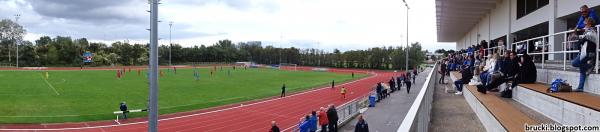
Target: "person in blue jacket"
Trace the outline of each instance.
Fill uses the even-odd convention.
[[[125,102],[121,102],[120,105],[120,109],[123,113],[122,114],[124,119],[125,119],[129,118],[127,116],[128,110],[127,106]]]
[[[594,9],[590,9],[587,5],[584,5],[580,7],[580,11],[581,15],[577,23],[576,29],[582,29],[586,26],[585,21],[585,19],[590,17],[596,22],[600,21],[597,16]]]
[[[307,114],[303,120],[301,120],[301,121],[298,126],[299,126],[299,132],[309,132],[310,128],[310,116],[308,115]]]
[[[316,116],[316,111],[312,111],[311,114],[309,121],[310,128],[309,132],[316,132],[318,127],[317,122],[318,124],[317,114]]]

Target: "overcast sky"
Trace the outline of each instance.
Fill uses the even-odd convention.
[[[401,0],[162,0],[159,9],[159,30],[160,44],[168,44],[169,38],[169,22],[173,21],[172,36],[172,41],[187,46],[198,44],[210,45],[221,39],[229,39],[235,42],[252,41],[262,41],[266,45],[273,45],[277,47],[317,48],[329,50],[336,48],[343,50],[364,49],[371,47],[406,45],[406,8]],[[132,42],[147,42],[148,37],[149,17],[147,0],[0,0],[0,19],[15,19],[14,14],[22,14],[18,22],[23,25],[28,32],[26,39],[32,41],[42,36],[72,36],[76,38],[84,37],[92,41],[106,41],[110,42],[128,40]],[[426,49],[432,50],[440,48],[454,49],[455,43],[437,43],[435,15],[435,0],[406,0],[411,8],[409,12],[409,42],[421,42]]]

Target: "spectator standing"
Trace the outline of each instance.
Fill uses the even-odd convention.
[[[125,119],[129,118],[127,117],[128,113],[128,108],[125,102],[121,102],[120,105],[120,110],[122,111],[122,115],[124,119]]]
[[[418,74],[417,70],[415,67],[413,71],[413,77],[412,75],[413,82],[416,82],[416,77]]]
[[[389,85],[392,93],[393,92],[395,91],[395,84],[394,80],[396,80],[392,77],[388,82]]]
[[[357,124],[355,126],[355,132],[369,132],[369,130],[367,122],[364,120],[362,115],[359,115],[358,118]]]
[[[403,82],[404,78],[402,74],[400,74],[397,78],[396,76],[396,81],[398,85],[397,88],[398,86],[398,90],[401,90],[402,84],[402,80]]]
[[[281,88],[281,93],[280,97],[285,97],[286,95],[285,91],[286,93],[286,87],[284,83],[283,86]]]
[[[445,75],[447,68],[446,70],[447,66],[447,61],[443,60],[441,62],[439,74],[441,74],[440,78],[438,83],[441,84],[445,84]]]
[[[331,84],[331,88],[334,89],[335,87],[335,80],[332,80]]]
[[[280,130],[275,121],[272,121],[271,124],[272,126],[269,132],[280,132]]]
[[[329,131],[332,132],[337,132],[337,128],[338,116],[337,111],[334,105],[329,105],[329,109],[327,111],[327,116],[329,120],[328,123]]]
[[[322,107],[321,107],[319,112],[318,115],[319,124],[321,127],[321,132],[327,132],[327,128],[329,121],[327,114],[327,109],[326,109]]]
[[[594,18],[590,17],[585,20],[586,25],[584,29],[585,29],[585,31],[583,35],[581,35],[579,41],[577,41],[577,43],[580,47],[578,56],[574,59],[573,58],[572,64],[574,67],[578,67],[580,70],[580,77],[579,84],[576,90],[574,91],[581,92],[582,92],[585,83],[586,77],[589,71],[587,70],[591,70],[593,65],[588,63],[589,59],[593,61],[592,56],[594,58],[596,50],[595,52],[597,41],[597,31],[595,31],[595,26],[594,28],[595,23]]]
[[[410,93],[411,83],[410,78],[406,77],[408,78],[405,78],[404,82],[406,86],[407,92],[408,95]]]
[[[310,117],[311,116],[307,115],[303,118],[301,118],[301,120],[298,126],[299,126],[299,132],[309,132],[310,130]]]
[[[585,28],[587,24],[584,22],[587,20],[584,20],[590,18],[595,22],[596,22],[600,21],[597,16],[594,9],[590,9],[587,5],[584,5],[580,7],[580,11],[581,15],[578,20],[576,27],[576,29],[583,29]],[[595,24],[591,26],[595,26]]]
[[[377,83],[376,89],[377,97],[377,102],[379,102],[382,98],[382,92],[383,88],[381,84],[382,83]]]
[[[318,121],[316,111],[312,111],[311,114],[309,121],[310,128],[309,132],[316,132],[316,131],[318,127],[318,124],[317,126]]]

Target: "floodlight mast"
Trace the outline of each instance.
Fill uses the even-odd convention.
[[[405,64],[406,72],[410,71],[409,70],[409,42],[408,38],[409,32],[408,34],[409,23],[408,18],[409,20],[409,12],[408,12],[410,8],[409,7],[405,0],[403,0],[404,3],[407,9],[406,16],[407,20],[405,21],[407,22],[406,29],[406,46],[407,44],[406,51],[406,57]]]
[[[17,48],[16,53],[16,68],[19,68],[19,45],[20,41],[18,38],[15,40],[16,50]],[[15,16],[15,20],[17,20],[14,22],[18,24],[18,20],[19,20],[21,15],[20,14],[16,14]]]
[[[157,132],[158,130],[157,125],[158,127],[158,39],[157,35],[158,27],[157,28],[158,20],[158,8],[159,0],[149,0],[150,8],[150,49],[149,72],[150,70],[149,85],[150,83],[149,89],[148,120],[148,132]]]

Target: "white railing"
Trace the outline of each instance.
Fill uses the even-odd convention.
[[[360,110],[369,106],[369,96],[374,92],[372,91],[367,94],[367,95],[351,100],[351,101],[341,105],[337,106],[336,108],[338,115],[338,126],[342,126],[345,124],[350,122],[356,115],[360,114]],[[299,130],[299,125],[297,124],[289,128],[290,131],[294,132],[298,132]],[[320,131],[320,127],[318,129],[317,131]],[[282,131],[287,131],[288,129],[286,129]],[[302,122],[302,118],[300,122]]]
[[[434,90],[436,86],[438,77],[437,70],[438,64],[436,63],[430,72],[425,81],[419,93],[410,108],[397,131],[400,132],[416,131],[419,132],[427,132],[429,126],[431,114],[431,110],[433,101],[433,96]]]
[[[522,45],[524,50],[525,50],[527,54],[532,55],[537,55],[541,56],[541,69],[544,69],[547,60],[546,55],[553,54],[562,54],[562,64],[563,70],[567,70],[567,63],[573,58],[570,54],[576,54],[580,51],[572,49],[567,49],[567,45],[573,45],[573,41],[568,41],[569,34],[574,32],[574,30],[570,30],[537,37],[528,39],[512,43],[508,47],[504,47],[500,45],[493,47],[489,47],[484,51],[488,53],[493,53],[495,49],[500,51],[508,49],[515,51],[518,49],[513,49],[513,47],[517,48],[520,45]],[[551,37],[558,37],[560,36],[564,37],[562,43],[554,43],[554,45],[550,45],[547,41],[554,41],[548,39]],[[562,44],[562,49],[554,49],[554,51],[547,51],[549,46],[556,47],[555,44]],[[599,54],[600,52],[597,46],[596,51],[595,63],[599,61]],[[598,63],[596,63],[593,70],[597,72],[595,73],[600,73]],[[531,42],[535,43],[533,47],[528,47]],[[600,25],[596,26],[597,31],[600,31]],[[600,37],[597,36],[598,41],[596,42],[600,42]],[[536,50],[532,50],[529,48],[535,48]],[[596,35],[600,36],[600,33]],[[533,53],[532,51],[537,51]],[[501,54],[503,52],[498,52]],[[540,48],[542,49],[537,49]]]

